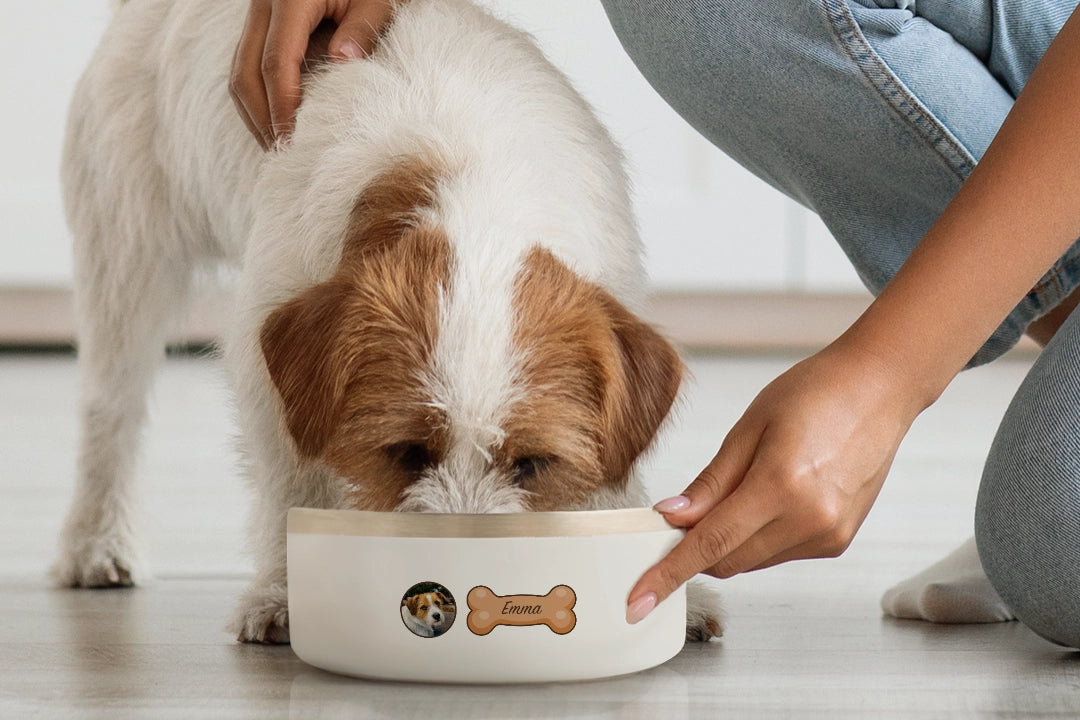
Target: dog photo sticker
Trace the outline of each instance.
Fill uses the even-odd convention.
[[[545,596],[531,595],[516,595],[498,596],[487,586],[476,586],[468,593],[467,602],[470,611],[467,620],[469,630],[479,636],[486,635],[499,625],[516,626],[546,625],[551,631],[559,635],[564,635],[572,631],[576,625],[576,616],[573,610],[577,599],[575,591],[567,585],[554,586]]]
[[[428,581],[418,583],[409,588],[401,599],[400,614],[406,628],[417,636],[426,638],[437,637],[448,631],[453,624],[456,617],[456,602],[450,591],[440,584]]]

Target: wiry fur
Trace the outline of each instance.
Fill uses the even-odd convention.
[[[284,515],[292,506],[471,512],[640,506],[645,496],[632,464],[651,441],[676,392],[681,366],[668,345],[633,316],[643,285],[641,254],[618,150],[579,96],[526,37],[464,0],[413,0],[402,7],[370,60],[326,65],[309,77],[291,144],[264,155],[237,116],[227,93],[227,70],[243,24],[247,0],[132,0],[120,6],[73,98],[63,163],[66,209],[76,240],[76,288],[83,387],[79,474],[55,572],[62,584],[77,586],[127,585],[140,577],[133,482],[134,457],[152,371],[198,272],[229,263],[243,268],[225,351],[243,433],[242,450],[255,492],[254,535],[258,573],[238,607],[235,626],[241,640],[287,642]],[[515,462],[534,453],[542,459],[534,485],[514,481]],[[523,307],[546,302],[554,311],[534,315],[543,333],[521,333]],[[552,414],[574,419],[570,435],[542,432]],[[529,361],[558,338],[581,337],[541,363]],[[693,635],[714,633],[716,613],[695,614]],[[405,473],[396,447],[409,458],[418,442],[425,461]],[[367,385],[357,379],[359,371],[384,373]],[[391,349],[403,358],[376,370]],[[589,476],[589,484],[575,491],[569,478]],[[529,293],[520,291],[535,277],[547,278]],[[539,422],[519,422],[531,410]]]

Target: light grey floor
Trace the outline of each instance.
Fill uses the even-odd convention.
[[[187,358],[167,361],[156,390],[141,466],[155,584],[132,591],[56,591],[43,578],[68,499],[74,462],[76,375],[71,357],[0,355],[0,718],[140,717],[615,718],[862,717],[1080,717],[1080,655],[1043,642],[1017,623],[977,626],[940,626],[883,618],[877,605],[881,591],[944,554],[971,534],[972,506],[982,459],[998,418],[1026,368],[1024,361],[1006,361],[963,375],[937,404],[919,419],[901,450],[879,501],[850,550],[838,560],[794,563],[720,583],[729,612],[723,640],[690,647],[660,668],[625,678],[577,684],[529,687],[465,687],[375,683],[338,677],[306,667],[286,648],[239,646],[221,629],[250,568],[242,547],[247,494],[236,477],[229,445],[232,430],[223,379],[215,361]],[[651,461],[650,483],[657,498],[678,492],[711,456],[725,431],[761,386],[795,360],[789,357],[717,356],[691,359],[695,377],[677,422]]]

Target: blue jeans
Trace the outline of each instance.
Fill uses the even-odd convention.
[[[884,287],[957,191],[983,153],[1045,50],[1078,3],[1072,0],[603,0],[608,16],[625,49],[654,88],[703,135],[753,173],[820,215],[870,290],[876,294]],[[1080,648],[1080,319],[1075,312],[1045,349],[1004,418],[984,471],[976,516],[976,536],[984,566],[997,591],[1019,618],[1048,639]],[[1031,322],[1050,311],[1080,284],[1080,243],[1072,247],[1022,300],[972,359],[971,366],[989,362],[1013,346]]]

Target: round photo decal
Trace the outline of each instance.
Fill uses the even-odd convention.
[[[400,613],[405,626],[414,634],[421,637],[437,637],[448,631],[456,619],[457,607],[453,595],[442,585],[431,581],[418,583],[408,589],[401,600]]]

